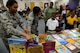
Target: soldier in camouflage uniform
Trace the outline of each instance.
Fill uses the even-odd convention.
[[[0,35],[2,38],[4,43],[9,50],[7,42],[7,38],[11,37],[11,35],[21,35],[25,37],[29,42],[33,42],[32,38],[31,38],[29,30],[27,30],[23,23],[23,19],[22,21],[21,17],[17,12],[18,5],[16,1],[14,0],[8,0],[6,5],[8,9],[8,11],[4,12],[0,17],[0,26],[1,24],[0,28],[1,26],[1,32],[0,30],[1,34],[0,32],[1,35]],[[17,25],[19,25],[22,29],[23,27],[24,32],[21,31],[16,29]]]
[[[37,6],[36,5],[33,9],[33,11],[29,14],[29,18],[27,20],[27,28],[32,32],[30,33],[38,35],[38,33],[41,33],[39,29],[39,21],[40,19],[44,20],[42,16],[41,17],[42,13],[41,15],[41,9]],[[45,29],[44,26],[45,28],[45,23],[43,21],[44,25],[41,26],[44,28],[41,28],[43,33],[44,31],[45,33]]]

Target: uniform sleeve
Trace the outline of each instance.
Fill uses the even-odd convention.
[[[22,28],[26,27],[23,20],[21,16],[17,13],[18,21],[19,26]]]
[[[27,20],[27,27],[31,32],[31,28],[33,21],[33,17],[31,13],[30,12],[29,17]]]
[[[1,17],[1,22],[3,25],[3,27],[6,33],[6,35],[21,35],[22,32],[14,28],[12,22],[11,24],[11,20],[9,20],[6,16],[2,16],[4,17]]]

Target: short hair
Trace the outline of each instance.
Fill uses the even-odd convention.
[[[13,5],[15,4],[13,3],[18,3],[14,0],[8,0],[6,4],[7,9],[8,8]]]
[[[33,9],[33,13],[36,14],[40,12],[42,10],[37,6],[36,5]]]
[[[53,5],[53,2],[51,2],[49,3]]]

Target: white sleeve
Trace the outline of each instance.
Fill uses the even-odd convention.
[[[58,28],[59,24],[59,23],[56,19],[56,25]]]
[[[47,20],[46,26],[49,26],[49,20]]]

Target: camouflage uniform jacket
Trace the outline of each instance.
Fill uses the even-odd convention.
[[[22,31],[20,31],[16,29],[17,25],[19,25],[22,29],[24,26],[23,20],[22,20],[20,15],[17,13],[13,14],[15,15],[9,13],[9,11],[7,11],[3,13],[0,17],[0,23],[1,27],[0,25],[0,31],[1,35],[0,36],[2,37],[4,37],[2,36],[7,37],[11,35],[21,35]]]

